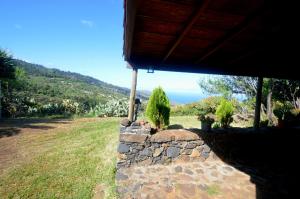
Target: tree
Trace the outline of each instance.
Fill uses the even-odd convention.
[[[284,102],[285,101],[290,101],[294,107],[296,109],[300,109],[300,81],[298,80],[291,80],[279,79],[275,79],[273,85],[274,83],[273,95],[274,99]]]
[[[201,79],[199,82],[199,86],[205,91],[211,94],[221,94],[227,98],[231,98],[232,94],[244,94],[249,99],[254,97],[256,93],[257,88],[256,87],[257,82],[257,78],[253,77],[240,76],[236,76],[214,75],[215,76],[210,76],[206,79]]]
[[[279,101],[284,102],[288,101],[292,103],[295,109],[300,109],[300,80],[289,80],[269,78],[264,78],[263,87],[263,92],[262,96],[263,108],[266,114],[270,125],[274,124],[273,123],[273,107],[272,107],[274,99]],[[244,94],[249,100],[254,99],[257,90],[256,86],[257,82],[257,78],[253,77],[233,76],[210,76],[209,78],[200,80],[199,83],[200,87],[205,91],[212,94],[223,94],[226,98],[230,98],[232,94]]]
[[[15,77],[15,70],[12,57],[8,55],[9,54],[5,51],[0,49],[0,79],[14,79]]]
[[[170,107],[170,103],[165,93],[161,87],[159,87],[154,89],[149,99],[146,110],[146,115],[155,126],[160,129],[161,127],[169,125]]]
[[[4,84],[6,88],[7,91],[8,89],[8,80],[11,79],[15,79],[15,70],[12,57],[8,55],[8,53],[1,49],[0,50],[0,119],[2,115],[2,102],[1,104],[2,98],[2,88]]]

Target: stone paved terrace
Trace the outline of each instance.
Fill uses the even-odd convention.
[[[275,199],[288,198],[292,187],[297,185],[300,167],[298,161],[294,161],[298,154],[298,144],[300,136],[300,129],[287,129],[267,128],[256,131],[250,129],[233,128],[206,132],[196,129],[167,130],[154,134],[146,133],[144,126],[140,132],[137,127],[121,127],[120,144],[118,148],[118,159],[116,176],[117,192],[121,198],[202,198],[213,199],[217,198],[232,199]]]
[[[250,180],[250,176],[219,160],[208,160],[204,162],[199,161],[186,163],[182,162],[174,163],[166,165],[135,166],[127,168],[123,168],[119,170],[116,176],[118,184],[117,183],[119,193],[121,198],[151,198],[155,199],[176,198],[183,198],[208,199],[212,198],[245,199],[252,199],[256,198],[256,192],[255,185]]]

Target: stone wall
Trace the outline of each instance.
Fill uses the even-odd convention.
[[[190,131],[182,129],[170,130],[166,130],[153,134],[151,132],[151,128],[148,124],[142,125],[138,123],[134,123],[129,126],[123,123],[120,128],[120,133],[118,151],[118,155],[117,168],[128,167],[135,164],[140,165],[167,164],[172,162],[200,160],[203,161],[210,157],[216,158],[208,145],[204,143],[204,142],[199,135]]]

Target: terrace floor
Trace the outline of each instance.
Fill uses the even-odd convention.
[[[121,193],[121,198],[154,198],[158,199],[173,198],[205,198],[207,199],[212,198],[251,199],[256,198],[256,191],[255,184],[250,181],[251,177],[250,176],[219,160],[208,160],[204,162],[176,163],[167,165],[136,166],[128,168],[123,168],[117,173],[118,183],[118,192]]]

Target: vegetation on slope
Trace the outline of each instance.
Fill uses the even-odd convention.
[[[109,114],[112,112],[116,112],[115,116],[123,116],[127,114],[124,110],[124,103],[126,106],[130,91],[129,89],[112,85],[101,81],[91,77],[71,72],[66,72],[56,69],[50,69],[40,65],[28,63],[20,60],[14,59],[8,55],[5,51],[0,50],[1,54],[1,71],[9,71],[5,69],[11,69],[11,75],[4,77],[0,76],[2,96],[1,98],[2,110],[2,115],[6,117],[23,117],[34,116],[57,115],[88,114],[99,116],[106,115],[107,106],[119,104],[121,106],[114,106],[115,110],[109,110]],[[139,91],[137,96],[143,99],[147,99],[147,94]],[[103,110],[99,111],[100,106]]]

